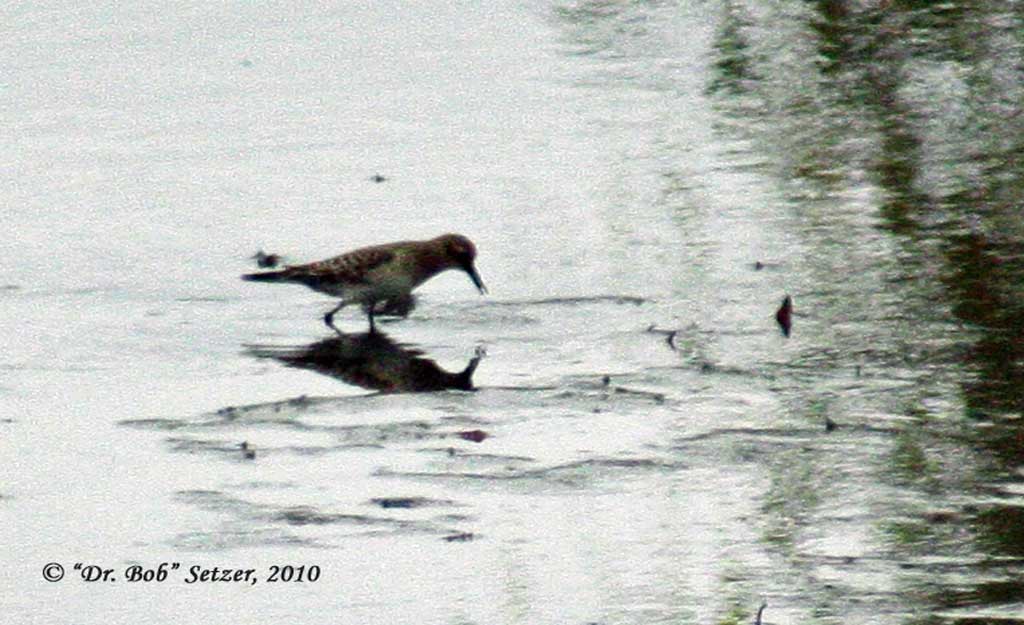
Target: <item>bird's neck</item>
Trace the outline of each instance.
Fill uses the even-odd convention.
[[[448,257],[432,246],[425,246],[415,252],[414,266],[416,267],[414,282],[417,286],[439,273],[455,266]]]

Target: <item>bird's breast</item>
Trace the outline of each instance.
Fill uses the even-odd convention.
[[[379,272],[368,280],[365,285],[358,287],[356,297],[365,302],[407,297],[410,292],[414,287],[411,277],[400,272]]]

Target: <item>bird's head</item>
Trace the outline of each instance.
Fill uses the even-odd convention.
[[[444,254],[451,264],[467,273],[482,295],[488,292],[476,270],[474,263],[477,253],[475,246],[467,237],[456,234],[446,234],[438,238],[443,243]]]

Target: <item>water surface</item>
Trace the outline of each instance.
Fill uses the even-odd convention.
[[[1024,457],[1021,444],[1022,356],[1021,12],[1018,3],[650,2],[504,3],[481,8],[455,4],[98,5],[5,7],[1,209],[5,227],[0,313],[11,340],[0,365],[0,419],[6,552],[0,601],[17,622],[108,622],[113,607],[137,622],[167,623],[182,611],[246,623],[315,618],[347,623],[749,623],[763,600],[767,623],[1024,623]],[[346,336],[334,337],[319,320],[333,303],[307,289],[240,282],[260,248],[299,263],[385,240],[432,237],[451,230],[472,237],[491,296],[480,298],[464,275],[443,275],[424,287],[412,315],[371,338],[355,310],[336,317]],[[74,578],[74,562],[116,569],[162,562],[266,570],[272,565],[319,566],[317,582],[189,585],[180,574],[160,584],[88,583]],[[793,331],[784,337],[773,316],[786,294],[794,301]],[[50,584],[40,574],[48,561],[64,564],[70,577]]]

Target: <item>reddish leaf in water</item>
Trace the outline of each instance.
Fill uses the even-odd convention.
[[[469,430],[456,433],[462,439],[478,443],[483,441],[488,437],[487,433],[481,430]]]
[[[792,323],[792,312],[793,308],[792,299],[788,294],[784,299],[781,306],[776,313],[776,320],[779,325],[784,336],[789,337],[790,335]]]

